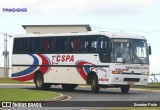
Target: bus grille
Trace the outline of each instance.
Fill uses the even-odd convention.
[[[138,82],[140,81],[140,78],[124,78],[124,81],[127,81]]]
[[[124,73],[122,74],[127,74],[138,75],[143,75],[140,73],[133,73],[135,74],[129,73]]]

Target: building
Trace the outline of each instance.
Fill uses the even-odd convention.
[[[5,78],[10,77],[9,73],[10,69],[11,68],[0,67],[0,78],[4,78],[5,76]]]
[[[0,67],[0,78],[4,77],[4,67]]]
[[[61,33],[73,33],[82,32],[86,32],[91,31],[91,27],[87,24],[83,24],[81,25],[22,25],[22,27],[26,30],[26,34],[45,34],[56,33],[54,34]]]

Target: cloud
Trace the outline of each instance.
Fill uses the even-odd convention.
[[[136,13],[140,11],[153,6],[155,2],[155,0],[22,0],[1,0],[0,3],[0,7],[3,8],[23,8],[27,7],[29,11],[33,13],[44,14],[49,14],[76,15],[95,15],[99,14],[103,15],[108,14],[121,14]]]
[[[150,69],[151,71],[150,72],[155,74],[156,73],[160,73],[160,64],[159,66],[160,62],[160,58],[158,56],[152,55],[150,57]]]

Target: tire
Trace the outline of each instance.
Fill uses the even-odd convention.
[[[121,92],[124,93],[128,93],[130,88],[130,85],[122,85],[121,88]]]
[[[62,84],[62,88],[67,91],[72,91],[78,86],[75,84]]]
[[[43,74],[37,74],[35,77],[35,83],[36,89],[42,90],[46,90],[50,89],[51,85],[52,84],[44,83],[44,81]]]
[[[98,79],[96,75],[93,75],[91,79],[91,89],[93,93],[98,93],[100,88],[99,84],[98,83]]]

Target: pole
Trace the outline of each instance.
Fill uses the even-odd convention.
[[[6,77],[6,79],[9,75],[9,53],[7,48],[9,47],[7,47],[8,43],[7,45],[8,39],[7,40],[8,35],[9,37],[13,37],[12,36],[6,33],[0,32],[0,34],[3,34],[4,36],[4,49],[3,53],[4,57],[4,77]]]
[[[7,34],[4,34],[4,75],[6,79],[7,76]]]
[[[7,33],[6,35],[6,77],[8,77],[9,68],[8,61],[8,56],[9,58],[8,54],[7,43],[8,42],[7,37]]]
[[[5,49],[5,33],[4,35],[4,49],[3,53],[4,57],[4,77],[6,77],[6,73],[5,62],[5,53],[4,55]]]

